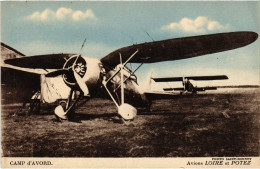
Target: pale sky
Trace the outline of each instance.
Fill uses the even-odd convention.
[[[27,55],[34,55],[54,53],[79,53],[82,42],[87,38],[86,45],[83,49],[82,54],[90,57],[101,58],[118,48],[131,45],[135,43],[140,43],[166,39],[199,35],[224,32],[245,31],[253,31],[259,33],[259,19],[258,15],[259,1],[245,2],[236,1],[206,2],[94,2],[49,2],[1,2],[1,28],[2,34],[1,41]],[[209,75],[227,75],[230,80],[198,83],[198,85],[254,85],[259,84],[259,40],[245,47],[225,52],[202,56],[196,58],[150,64],[146,64],[137,71],[137,75],[139,83],[143,83],[148,72],[153,69],[155,77],[184,76]],[[152,39],[145,33],[148,32]],[[169,83],[164,85],[169,88]],[[177,84],[170,84],[171,87]],[[133,64],[131,65],[134,67],[138,66]]]

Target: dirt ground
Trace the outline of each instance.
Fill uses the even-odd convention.
[[[65,121],[61,123],[57,122],[53,114],[53,110],[54,106],[43,105],[40,114],[36,114],[28,116],[21,114],[14,114],[21,104],[9,105],[2,105],[2,110],[1,114],[2,122],[2,144],[3,156],[8,157],[209,157],[216,156],[220,157],[227,156],[260,156],[259,140],[260,114],[260,91],[236,94],[218,94],[187,96],[169,100],[162,100],[154,101],[150,112],[140,110],[135,120],[126,124],[117,118],[115,106],[111,101],[98,99],[91,100],[76,110],[78,121],[74,122]]]

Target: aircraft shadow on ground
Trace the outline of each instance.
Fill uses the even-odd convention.
[[[79,114],[77,113],[74,119],[70,120],[73,122],[86,121],[97,119],[101,119],[114,122],[115,123],[122,123],[122,120],[119,114],[115,113],[109,114]],[[153,115],[158,116],[180,116],[178,115],[184,116],[193,115],[196,113],[185,113],[185,114],[178,112],[166,112],[162,110],[161,111],[151,112],[140,112],[139,111],[138,116],[149,116]]]

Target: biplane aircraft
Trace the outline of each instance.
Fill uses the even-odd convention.
[[[4,72],[1,79],[10,79],[8,72],[12,72],[12,76],[17,72],[22,72],[21,76],[25,77],[21,80],[14,83],[15,79],[10,80],[12,89],[21,87],[25,89],[25,84],[29,84],[28,90],[35,92],[35,89],[41,90],[40,95],[40,99],[44,101],[52,102],[56,99],[49,99],[54,92],[44,92],[43,88],[47,88],[42,86],[47,79],[56,78],[62,79],[68,89],[67,100],[65,106],[59,105],[55,108],[55,115],[61,119],[67,119],[74,113],[72,112],[79,100],[94,97],[103,97],[110,98],[116,106],[119,114],[123,119],[128,120],[134,119],[137,114],[137,107],[149,105],[150,96],[155,99],[158,93],[146,92],[141,89],[138,83],[135,73],[140,66],[151,63],[183,59],[230,50],[245,46],[253,42],[258,38],[258,34],[254,32],[231,32],[227,33],[222,33],[180,38],[149,42],[149,43],[136,44],[118,49],[110,53],[106,56],[100,59],[84,57],[79,54],[52,54],[22,57],[4,60],[1,67]],[[129,63],[140,63],[136,70],[131,70],[125,66]],[[79,93],[76,98],[75,93]],[[35,93],[30,94],[35,96]]]
[[[194,86],[194,84],[189,80],[200,81],[217,80],[225,80],[229,78],[225,75],[215,75],[213,76],[191,76],[183,77],[171,77],[155,78],[151,78],[156,82],[174,82],[181,81],[183,86],[184,87],[171,88],[173,87],[167,88],[163,88],[163,90],[167,92],[172,91],[180,91],[180,94],[188,93],[197,94],[197,92],[203,92],[207,90],[217,90],[217,87],[212,86],[200,87]]]

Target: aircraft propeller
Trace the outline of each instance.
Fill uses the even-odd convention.
[[[81,76],[80,78],[80,76],[75,70],[75,66],[72,67],[72,68],[74,76],[78,85],[82,91],[84,95],[85,96],[89,96],[89,91],[87,86],[85,82]]]
[[[81,90],[83,92],[84,96],[89,96],[89,91],[87,85],[86,85],[84,80],[83,79],[79,74],[79,72],[77,72],[75,68],[78,66],[76,65],[78,60],[81,56],[82,55],[77,55],[76,59],[75,60],[72,65],[67,68],[60,69],[49,73],[45,75],[47,76],[45,77],[56,77],[60,75],[63,75],[64,74],[68,76],[68,74],[70,71],[71,70],[73,71],[73,75],[76,81],[76,82]],[[68,62],[66,62],[64,66],[64,68],[67,63]]]

